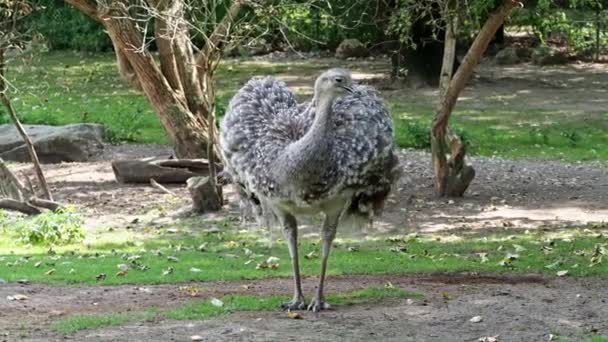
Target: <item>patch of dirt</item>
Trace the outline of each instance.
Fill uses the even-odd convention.
[[[142,322],[120,327],[83,331],[69,337],[51,333],[44,327],[52,320],[66,314],[137,311],[153,306],[163,309],[193,301],[192,297],[179,290],[179,285],[144,286],[54,287],[35,285],[4,285],[0,287],[0,298],[17,293],[24,293],[29,296],[29,300],[17,302],[0,301],[0,332],[6,331],[6,341],[62,341],[66,339],[80,341],[188,341],[192,335],[201,335],[205,341],[318,341],[320,335],[328,341],[366,341],[373,339],[384,341],[475,341],[482,337],[499,335],[499,341],[547,341],[550,334],[573,337],[595,334],[608,334],[608,297],[603,279],[576,279],[568,278],[548,279],[532,276],[483,277],[472,275],[430,275],[421,277],[399,276],[365,276],[331,277],[328,282],[328,293],[349,291],[383,285],[390,281],[394,286],[423,295],[424,299],[390,301],[381,305],[373,304],[342,307],[318,314],[302,312],[303,320],[292,320],[279,310],[267,313],[237,313],[226,318],[203,321],[170,321]],[[289,295],[290,279],[190,284],[202,288],[197,299],[201,300],[233,293],[253,295]],[[309,278],[304,281],[305,292],[309,295],[316,284],[316,279]],[[28,323],[28,333],[18,338],[20,324]],[[482,321],[478,323],[469,322],[473,316],[482,316]],[[446,292],[450,299],[444,300]]]
[[[436,199],[433,194],[430,155],[426,152],[403,150],[399,153],[403,168],[403,175],[388,202],[385,212],[372,226],[358,230],[342,232],[342,237],[381,236],[416,232],[431,233],[477,231],[501,229],[551,229],[580,226],[608,221],[608,168],[598,163],[571,164],[547,161],[513,161],[496,158],[472,157],[468,159],[477,171],[477,175],[465,197],[453,199]],[[56,201],[76,205],[86,215],[86,224],[89,229],[134,227],[175,222],[176,218],[170,215],[190,205],[189,195],[184,185],[167,185],[178,197],[169,195],[146,184],[136,185],[121,185],[115,181],[109,160],[116,158],[137,158],[170,155],[171,151],[163,146],[122,145],[108,147],[103,160],[87,163],[67,163],[42,165]],[[201,219],[212,221],[225,216],[238,216],[238,208],[232,189],[228,188],[226,192],[229,204],[220,214],[206,216]],[[314,237],[318,230],[317,225],[304,225],[302,229],[302,235]],[[31,167],[22,163],[14,168],[18,171],[24,171],[33,177]]]
[[[513,161],[496,158],[478,157],[469,157],[468,161],[475,167],[477,174],[464,198],[438,199],[433,197],[431,160],[429,153],[414,151],[401,151],[400,156],[405,171],[396,191],[391,196],[385,214],[375,226],[387,233],[399,233],[401,228],[411,232],[459,232],[501,228],[508,229],[550,229],[581,226],[591,223],[604,222],[608,221],[608,168],[597,164],[570,164],[546,161]]]

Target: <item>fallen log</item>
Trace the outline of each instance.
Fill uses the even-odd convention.
[[[30,215],[36,215],[41,213],[41,210],[33,206],[28,203],[8,198],[0,198],[0,208],[9,210],[18,211],[25,214]]]
[[[21,212],[28,215],[36,215],[42,212],[39,208],[47,209],[53,211],[64,208],[61,204],[51,200],[38,198],[35,195],[28,177],[29,189],[27,189],[10,169],[6,165],[0,157],[0,209],[4,209]]]
[[[149,159],[141,160],[117,160],[112,162],[112,167],[116,180],[120,183],[145,183],[150,184],[152,179],[158,183],[185,183],[190,178],[200,176],[205,176],[209,174],[209,162],[205,159],[165,159],[161,160]]]

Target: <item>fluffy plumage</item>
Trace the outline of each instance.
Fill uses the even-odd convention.
[[[281,173],[285,166],[281,156],[289,145],[301,139],[310,129],[315,117],[314,102],[297,103],[294,95],[283,82],[268,77],[261,79],[252,79],[233,97],[220,129],[220,146],[226,165],[226,170],[241,187],[242,193],[257,209],[260,214],[264,199],[279,199],[291,202],[300,207],[314,207],[317,202],[321,202],[346,191],[352,195],[346,214],[370,217],[379,212],[397,174],[397,161],[394,151],[392,121],[377,92],[369,87],[353,85],[353,93],[336,99],[332,107],[333,113],[328,135],[324,142],[327,146],[327,155],[319,159],[317,165],[307,165],[310,169],[305,171],[315,180],[300,187],[287,186],[281,182]]]

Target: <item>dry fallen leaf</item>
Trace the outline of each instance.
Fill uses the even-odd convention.
[[[304,256],[306,257],[304,258],[311,260],[309,259],[314,259],[318,258],[318,254],[316,252],[312,251]]]
[[[45,275],[50,275],[54,274],[56,270],[54,269],[50,269],[52,270],[48,270],[46,273],[45,271]]]
[[[173,256],[169,256],[168,255],[167,260],[173,262],[177,262],[180,260],[177,257]]]
[[[472,323],[478,323],[483,321],[483,320],[482,316],[476,316],[472,317],[469,321]]]
[[[257,264],[256,269],[278,269],[279,265],[279,258],[270,256],[267,260]]]
[[[16,300],[18,301],[27,300],[28,298],[28,296],[21,294],[14,294],[16,295],[8,296],[7,295],[7,300],[12,301]]]
[[[214,306],[218,307],[222,307],[223,306],[223,302],[220,300],[216,298],[212,298],[211,300],[211,304]]]
[[[118,264],[117,267],[120,271],[128,271],[130,269],[129,265],[125,264]]]
[[[279,262],[281,260],[277,257],[274,257],[272,256],[270,257],[265,261],[269,264],[274,264]]]
[[[562,277],[567,275],[569,271],[567,270],[560,270],[562,271],[558,271],[557,274],[558,277]]]
[[[150,293],[152,292],[149,288],[143,287],[137,287],[136,290],[146,293]]]
[[[481,259],[480,263],[484,263],[489,261],[488,257],[487,256],[488,253],[477,253],[478,255]]]
[[[198,273],[198,272],[202,272],[202,270],[198,268],[194,267],[192,267],[188,270],[191,272]]]
[[[128,271],[120,271],[116,273],[115,276],[118,277],[122,277],[126,275],[127,275]]]
[[[299,313],[288,310],[287,313],[287,317],[291,319],[302,319],[302,317]]]
[[[183,287],[179,287],[179,291],[190,296],[194,297],[198,295],[199,294],[201,290],[199,287],[191,286],[181,286]]]
[[[167,269],[163,270],[163,271],[162,275],[165,276],[172,274],[174,270],[173,267],[168,267]]]
[[[514,249],[516,253],[520,253],[527,250],[526,248],[522,246],[517,244],[513,244]]]

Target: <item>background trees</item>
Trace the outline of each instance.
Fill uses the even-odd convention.
[[[442,65],[448,78],[457,72],[465,54],[489,17],[503,2],[499,0],[483,0],[458,2],[459,6],[447,14],[448,0],[217,0],[201,3],[188,0],[113,0],[41,0],[40,6],[23,22],[24,30],[37,33],[48,49],[69,49],[89,51],[113,51],[121,74],[133,88],[140,90],[150,102],[178,157],[203,157],[208,155],[208,142],[215,134],[214,112],[225,107],[228,95],[218,100],[214,83],[215,70],[223,55],[246,56],[278,50],[331,51],[344,39],[357,39],[377,57],[393,61],[393,76],[419,79],[424,84],[437,86],[441,79]],[[516,12],[506,23],[499,26],[489,43],[491,47],[487,54],[494,54],[506,44],[504,30],[528,30],[535,34],[526,43],[533,47],[547,45],[558,46],[569,57],[597,59],[608,44],[606,29],[606,0],[525,1],[526,7]],[[444,58],[445,36],[454,36],[450,48],[456,57]],[[455,134],[442,128],[433,130],[438,141]],[[452,22],[458,22],[457,30],[447,31],[454,28]],[[428,138],[427,129],[419,134]],[[461,142],[462,148],[463,152],[467,142]]]

